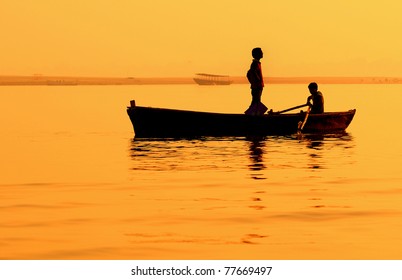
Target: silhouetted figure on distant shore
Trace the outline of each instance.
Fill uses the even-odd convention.
[[[307,98],[307,103],[311,104],[311,100],[312,102],[310,114],[316,114],[323,113],[324,111],[324,100],[323,95],[319,90],[318,92],[318,87],[317,83],[313,82],[308,85],[308,89],[309,89],[311,95]]]
[[[252,100],[250,107],[246,110],[245,114],[254,115],[261,115],[266,112],[267,108],[261,101],[261,97],[264,86],[261,64],[260,59],[264,57],[261,48],[254,48],[252,51],[253,60],[247,73],[247,77],[250,84]]]

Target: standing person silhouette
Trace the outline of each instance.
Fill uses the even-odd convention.
[[[246,110],[245,114],[252,115],[261,115],[265,113],[268,108],[261,102],[261,97],[264,86],[264,83],[260,59],[263,58],[263,53],[261,48],[254,48],[252,51],[253,60],[247,73],[247,77],[250,84],[252,99],[250,107]]]

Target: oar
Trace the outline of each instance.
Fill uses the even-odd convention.
[[[304,104],[293,107],[280,111],[279,111],[275,113],[279,114],[293,110],[307,106],[309,106],[309,104],[307,103],[305,104]]]
[[[311,109],[310,105],[308,108],[303,122],[299,121],[298,126],[298,134],[299,132],[300,134],[303,129],[307,121],[309,114],[311,110]]]

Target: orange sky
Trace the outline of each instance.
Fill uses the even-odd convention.
[[[395,0],[372,1],[354,0],[325,1],[319,0],[291,1],[245,0],[159,0],[149,1],[127,0],[83,0],[79,1],[63,0],[1,0],[0,23],[2,34],[2,41],[0,45],[0,75],[31,75],[35,73],[50,75],[123,76],[191,76],[198,71],[234,75],[244,75],[251,61],[251,49],[257,45],[264,49],[263,70],[265,75],[276,76],[402,76],[402,39],[400,35],[402,2]]]

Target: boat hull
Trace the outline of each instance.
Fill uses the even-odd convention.
[[[127,112],[133,125],[135,134],[135,138],[182,138],[208,136],[246,136],[287,135],[297,133],[299,122],[304,120],[306,112],[302,112],[294,114],[268,114],[261,116],[253,116],[242,114],[229,114],[189,111],[136,106],[127,107]],[[356,109],[343,112],[331,112],[320,114],[311,114],[308,118],[303,130],[304,133],[339,133],[345,131],[353,119]]]

